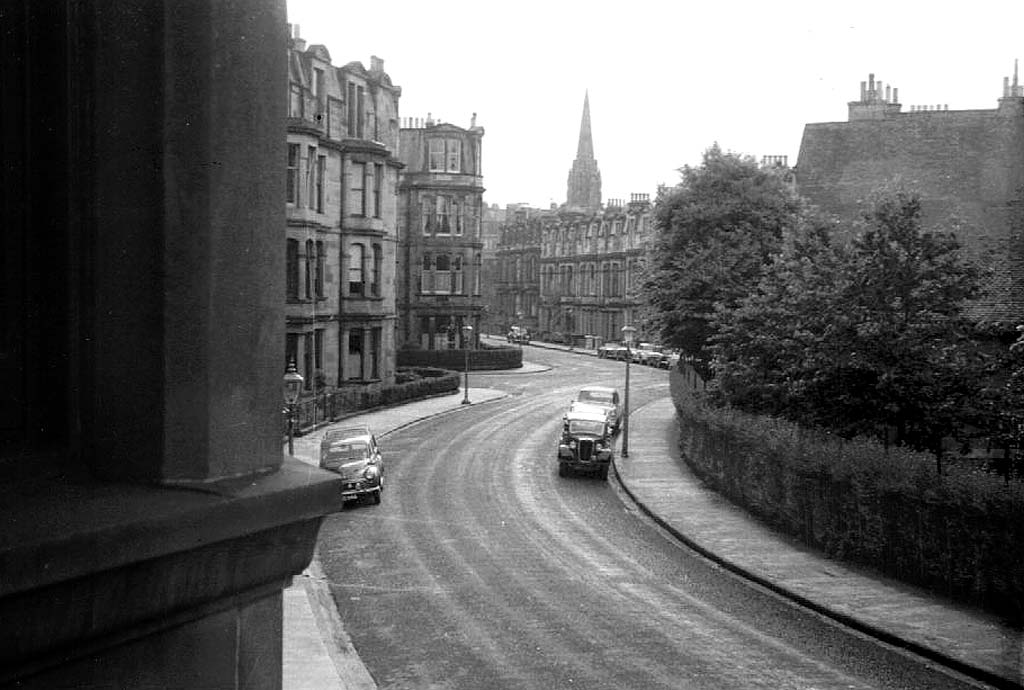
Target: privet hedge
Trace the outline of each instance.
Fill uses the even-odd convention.
[[[684,373],[671,372],[673,398],[679,422],[681,456],[701,478],[718,491],[768,523],[835,558],[870,566],[894,577],[966,603],[981,605],[1019,624],[1024,623],[1024,485],[982,471],[951,467],[938,475],[933,456],[861,440],[846,441],[775,419],[707,406]]]

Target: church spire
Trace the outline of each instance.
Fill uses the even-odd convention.
[[[589,160],[594,158],[594,152],[592,138],[589,99],[589,92],[585,90],[585,96],[576,158],[579,160]]]
[[[576,158],[568,175],[567,205],[568,209],[590,212],[599,211],[601,203],[601,176],[594,156],[589,101],[589,92],[585,90],[585,96]]]

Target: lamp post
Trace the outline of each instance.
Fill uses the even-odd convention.
[[[463,344],[465,352],[465,367],[464,390],[464,398],[461,404],[466,405],[470,404],[469,393],[469,379],[470,345],[473,327],[467,324],[462,326]]]
[[[625,383],[624,398],[623,421],[623,431],[622,448],[621,452],[623,457],[628,457],[629,417],[630,372],[631,354],[631,347],[636,330],[634,327],[627,325],[621,329],[626,349]]]
[[[294,411],[304,379],[297,371],[295,362],[293,358],[289,363],[283,378],[283,395],[287,407],[288,427],[288,451],[289,455],[294,455],[293,441],[294,433]]]

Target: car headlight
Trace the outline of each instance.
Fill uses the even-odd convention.
[[[569,442],[569,448],[571,449],[575,449],[577,444],[575,439],[574,439]]]
[[[366,467],[363,473],[363,475],[366,479],[371,480],[375,479],[379,476],[380,472],[379,468],[376,465],[372,464]]]

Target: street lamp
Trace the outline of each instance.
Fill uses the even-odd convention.
[[[626,350],[625,385],[624,398],[623,421],[622,457],[628,457],[629,415],[630,373],[631,351],[630,344],[631,346],[636,330],[633,326],[626,325],[621,329]]]
[[[467,324],[462,326],[463,345],[465,352],[465,368],[464,391],[464,398],[461,404],[465,405],[470,404],[469,393],[469,384],[470,340],[472,335],[473,327]]]
[[[291,359],[283,379],[283,395],[287,407],[288,425],[288,451],[289,455],[294,455],[293,441],[294,433],[294,410],[305,378],[297,372],[295,361]]]

